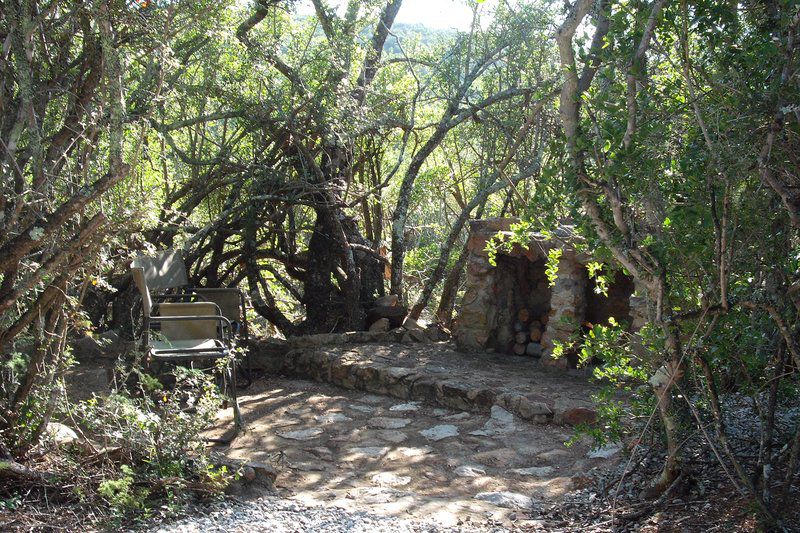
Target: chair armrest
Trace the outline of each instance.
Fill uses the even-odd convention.
[[[194,293],[182,293],[178,294],[166,294],[153,296],[154,302],[170,302],[191,303],[195,300],[206,301],[200,294]]]
[[[231,327],[230,321],[222,315],[202,315],[182,316],[178,315],[172,316],[163,316],[158,315],[154,316],[151,316],[148,325],[148,329],[150,329],[154,323],[169,322],[209,321],[215,321],[219,323],[219,329],[218,334],[222,341],[226,341],[227,339],[226,331]]]
[[[226,326],[230,326],[230,321],[222,315],[203,315],[181,316],[177,315],[173,316],[163,316],[157,315],[150,317],[150,322],[175,321],[191,321],[212,320],[216,320],[223,323]]]

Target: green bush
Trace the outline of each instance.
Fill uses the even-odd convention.
[[[117,519],[146,518],[157,508],[173,513],[178,511],[186,499],[194,493],[213,497],[221,494],[231,477],[226,468],[216,468],[211,462],[201,432],[211,424],[223,402],[212,374],[195,369],[176,367],[170,373],[176,383],[165,389],[159,380],[136,369],[119,382],[136,383],[132,388],[119,387],[105,398],[96,397],[80,404],[77,409],[79,420],[101,444],[109,457],[114,457],[107,464],[97,490]]]
[[[593,379],[603,384],[599,392],[591,397],[597,408],[598,419],[594,424],[582,424],[577,427],[574,441],[584,435],[591,437],[597,447],[620,441],[629,436],[637,427],[635,421],[644,419],[653,408],[655,399],[647,382],[650,370],[646,362],[648,357],[640,357],[639,352],[649,352],[647,339],[652,336],[651,328],[646,326],[635,337],[612,317],[607,324],[596,324],[587,332],[578,334],[567,343],[557,343],[553,352],[553,357],[561,357],[571,350],[577,351],[579,367],[597,363],[592,372]],[[625,400],[620,399],[620,392],[625,392]]]

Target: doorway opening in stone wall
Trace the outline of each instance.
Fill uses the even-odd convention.
[[[632,321],[630,299],[635,290],[633,278],[620,271],[616,271],[612,278],[608,280],[608,288],[605,294],[597,289],[598,285],[596,281],[589,276],[588,271],[585,267],[581,270],[585,273],[585,310],[581,324],[581,336],[587,335],[594,325],[608,325],[609,318],[613,317],[623,328],[628,329]],[[575,352],[567,354],[567,359],[571,368],[577,367],[578,361],[578,356]],[[593,365],[603,363],[596,357],[589,363]]]
[[[494,337],[490,342],[498,352],[539,359],[543,351],[541,341],[549,319],[551,297],[552,293],[545,274],[546,264],[544,259],[531,260],[524,255],[520,256],[498,255],[496,261],[493,292],[496,299],[496,327]]]

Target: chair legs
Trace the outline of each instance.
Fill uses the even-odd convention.
[[[236,432],[242,429],[242,424],[241,415],[238,402],[236,374],[236,362],[234,359],[229,366],[228,371],[229,378],[228,383],[229,392],[233,403],[234,421]]]
[[[239,431],[243,428],[243,424],[238,401],[237,388],[237,364],[234,358],[229,364],[221,377],[221,383],[218,381],[220,388],[223,393],[227,392],[232,403],[235,429],[234,436],[238,435]],[[170,363],[174,365],[178,363],[177,361],[157,360],[151,359],[148,365],[151,371],[157,375],[162,372],[165,364]]]

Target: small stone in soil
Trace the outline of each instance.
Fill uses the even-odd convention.
[[[459,421],[464,420],[470,417],[470,413],[466,412],[461,412],[455,414],[443,417],[444,420],[451,421]]]

